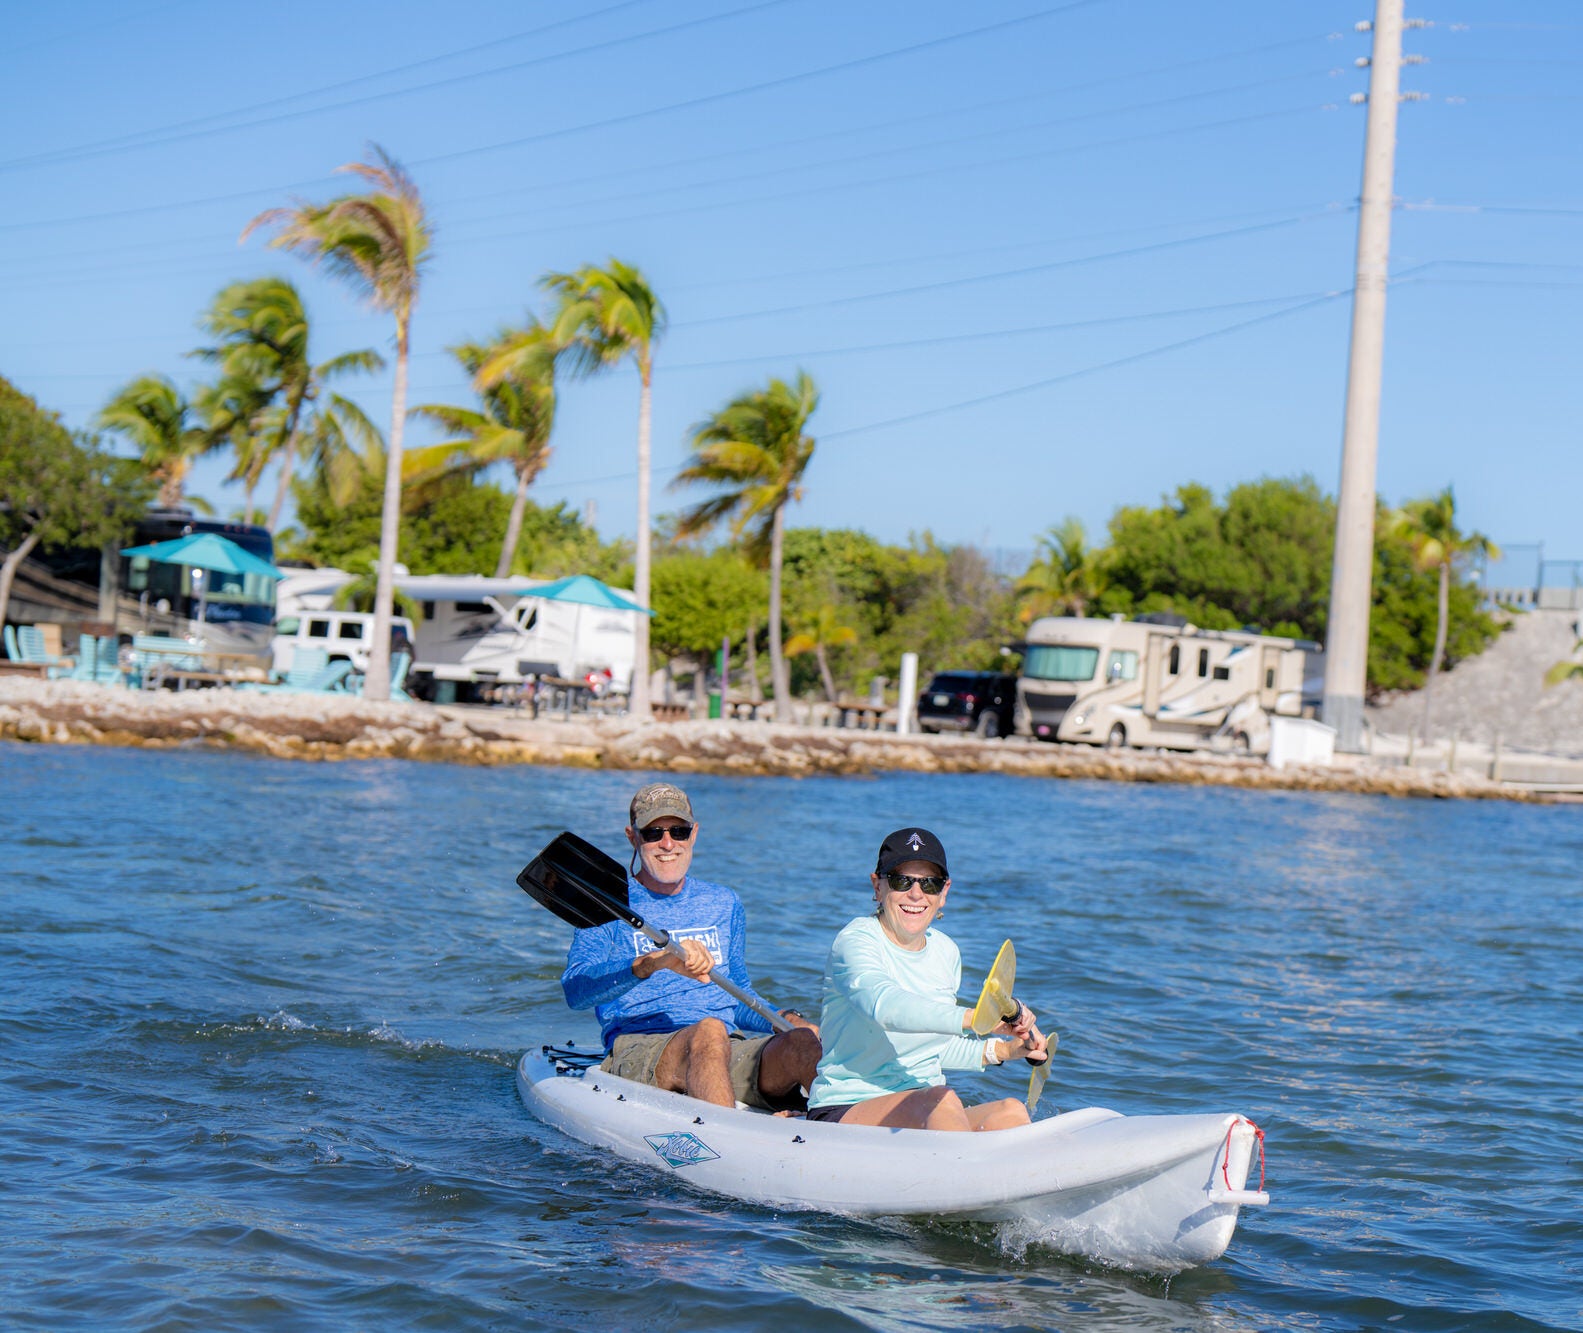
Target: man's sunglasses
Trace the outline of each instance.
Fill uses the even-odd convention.
[[[945,889],[946,879],[938,876],[924,876],[907,874],[893,870],[886,875],[886,881],[892,892],[907,893],[914,884],[925,894],[932,896],[939,895]]]
[[[646,843],[658,843],[668,834],[678,843],[687,841],[691,836],[696,826],[692,824],[682,823],[677,825],[645,827],[639,830],[639,837]]]

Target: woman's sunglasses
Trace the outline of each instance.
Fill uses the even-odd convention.
[[[682,823],[670,826],[651,826],[638,830],[640,838],[646,843],[658,843],[668,834],[676,842],[686,842],[692,834],[696,825]]]
[[[944,891],[946,881],[943,877],[914,875],[893,871],[887,874],[886,881],[892,892],[903,893],[909,891],[914,884],[926,895],[935,896]]]

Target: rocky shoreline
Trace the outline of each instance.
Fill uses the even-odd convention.
[[[484,765],[540,764],[631,770],[797,776],[869,774],[884,771],[957,773],[990,772],[1023,776],[1414,796],[1542,800],[1544,796],[1462,772],[1416,769],[1345,759],[1334,767],[1270,769],[1262,760],[1228,755],[1118,752],[1013,739],[985,742],[971,737],[898,735],[874,731],[717,720],[640,724],[620,716],[535,720],[508,710],[365,702],[356,698],[209,690],[145,693],[74,682],[0,677],[0,741],[164,748],[201,746],[307,761],[399,759]]]

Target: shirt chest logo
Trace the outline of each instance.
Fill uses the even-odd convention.
[[[699,940],[708,949],[717,967],[723,966],[725,960],[718,925],[698,928],[677,928],[670,932],[673,941],[678,942],[689,939]],[[635,956],[640,957],[655,950],[658,946],[642,933],[634,931],[632,936]]]

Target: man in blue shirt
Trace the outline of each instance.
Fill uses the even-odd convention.
[[[652,783],[640,789],[631,800],[626,835],[642,865],[628,882],[630,905],[653,926],[666,929],[683,956],[658,948],[642,933],[619,921],[575,932],[561,984],[572,1009],[594,1008],[607,1050],[603,1070],[725,1107],[740,1102],[778,1112],[804,1109],[820,1056],[818,1029],[795,1010],[780,1011],[793,1030],[776,1035],[766,1018],[707,980],[712,968],[756,1000],[745,966],[745,912],[731,889],[689,875],[699,830],[687,794],[670,783]]]

